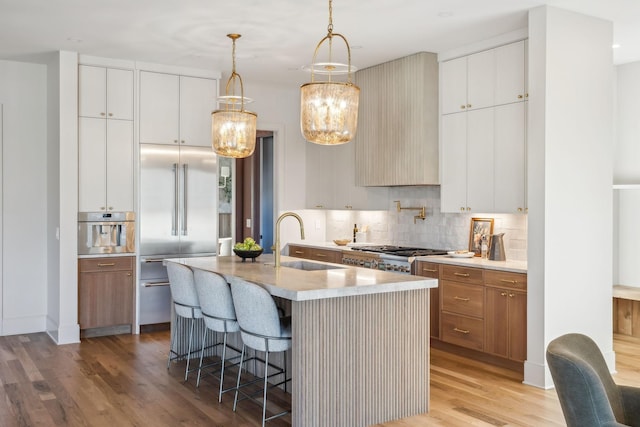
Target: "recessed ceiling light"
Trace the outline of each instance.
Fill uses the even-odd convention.
[[[455,14],[451,11],[439,11],[437,15],[438,17],[445,18],[451,17]]]
[[[82,39],[73,37],[69,37],[68,36],[67,41],[69,41],[77,43],[82,43],[83,41]]]
[[[617,49],[621,47],[621,45],[617,43],[614,43],[612,46],[613,49]]]

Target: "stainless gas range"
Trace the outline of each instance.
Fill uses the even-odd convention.
[[[413,259],[418,256],[441,255],[447,255],[447,250],[432,249],[385,245],[379,245],[375,246],[361,246],[351,247],[352,251],[343,251],[342,263],[367,268],[410,274],[412,266]]]

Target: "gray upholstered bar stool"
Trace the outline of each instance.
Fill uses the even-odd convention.
[[[266,418],[267,400],[267,389],[287,384],[286,365],[286,351],[291,348],[291,317],[281,318],[274,300],[270,294],[265,289],[258,285],[241,279],[233,278],[230,283],[236,314],[240,329],[243,344],[233,409],[236,410],[239,392],[244,395],[243,399],[249,398],[256,402],[261,403],[252,394],[244,393],[242,387],[264,379],[262,407],[262,427],[266,421],[282,416],[291,411],[285,411]],[[265,353],[264,366],[264,377],[244,384],[240,383],[246,347]],[[269,354],[273,352],[285,352],[284,367],[279,367],[269,362]],[[268,385],[268,378],[283,375],[284,379],[276,384]],[[272,373],[268,374],[271,367]]]
[[[208,330],[223,334],[221,361],[211,365],[220,365],[219,403],[223,393],[236,389],[234,387],[223,389],[226,361],[238,359],[241,350],[227,345],[227,334],[236,332],[240,330],[237,320],[231,293],[230,287],[225,278],[217,273],[195,269],[194,274],[195,284],[206,328],[204,332],[196,388],[199,384],[202,370],[208,366],[203,366],[203,360]],[[227,359],[226,353],[227,347],[236,352],[237,356]]]
[[[195,324],[196,319],[201,319],[202,315],[196,290],[193,272],[189,267],[170,261],[167,265],[167,269],[171,292],[176,318],[176,324],[172,326],[172,335],[167,365],[168,370],[172,360],[187,358],[185,372],[185,381],[187,381],[189,372],[191,354],[194,340],[193,339]],[[186,353],[182,353],[177,350],[178,342],[178,334],[177,327],[184,321],[189,321],[189,335]]]

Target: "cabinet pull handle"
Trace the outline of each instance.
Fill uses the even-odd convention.
[[[507,296],[507,292],[501,292],[500,295],[503,296]]]
[[[103,267],[114,266],[116,265],[115,262],[113,263],[97,263],[98,267]]]
[[[454,326],[453,331],[458,332],[464,334],[468,334],[471,332],[468,330],[460,329],[456,327],[455,328]]]
[[[164,286],[168,286],[171,284],[167,281],[160,281],[158,282],[146,282],[141,285],[144,287],[155,287]]]
[[[301,254],[305,253],[303,251],[295,250],[294,253],[297,254]]]
[[[518,283],[518,281],[517,280],[513,280],[501,279],[500,281],[504,283],[508,283],[513,285],[517,285]]]
[[[454,272],[455,277],[456,276],[464,277],[468,277],[471,275],[468,273],[462,273]]]
[[[461,109],[465,109],[466,107],[466,105],[461,105],[460,107]]]
[[[467,298],[455,296],[452,298],[459,301],[467,302],[470,301],[470,298]]]
[[[108,113],[108,116],[111,117],[113,116],[113,113]]]
[[[423,271],[433,273],[437,272],[437,269],[435,269],[423,268]]]
[[[131,273],[127,273],[127,276],[131,276],[133,274]]]
[[[319,257],[326,257],[326,256],[325,254],[317,253],[316,256]]]
[[[516,295],[512,293],[511,293],[510,292],[508,296],[511,298],[512,298]]]
[[[165,260],[161,258],[157,259],[145,259],[144,262],[147,263],[161,263]]]
[[[519,96],[518,94],[518,99],[523,99],[523,95],[521,93]]]
[[[105,113],[103,112],[100,113],[101,116],[105,116]]]
[[[345,209],[352,209],[353,208],[352,205],[345,205]]]
[[[471,108],[472,106],[472,104],[467,104],[467,108]]]

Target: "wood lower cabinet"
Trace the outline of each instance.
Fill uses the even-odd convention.
[[[484,298],[483,269],[462,267],[451,265],[443,265],[440,272],[441,282],[440,306],[441,314],[441,339],[446,342],[482,351],[484,347]]]
[[[526,341],[527,333],[526,329],[527,311],[526,275],[506,272],[485,271],[485,352],[493,354],[513,360],[523,362],[526,358]]]
[[[289,256],[303,258],[313,260],[339,264],[342,263],[342,251],[338,250],[324,249],[293,245],[289,245]]]
[[[440,318],[439,297],[440,293],[439,288],[432,288],[430,291],[430,336],[434,338],[440,338]],[[439,279],[439,264],[422,261],[417,261],[414,273],[416,275],[432,278]]]
[[[439,344],[450,351],[464,351],[459,347],[465,347],[466,355],[515,369],[522,369],[522,363],[526,360],[527,324],[527,274],[418,261],[414,270],[415,275],[439,278],[439,289],[431,289],[431,337],[437,339],[431,344]]]
[[[103,257],[99,258],[88,258],[79,260],[79,279],[78,283],[79,289],[79,319],[80,329],[101,328],[122,325],[133,325],[134,313],[134,285],[135,281],[134,264],[135,257]]]

